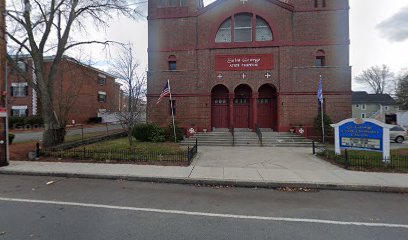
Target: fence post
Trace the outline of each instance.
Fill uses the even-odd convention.
[[[349,159],[349,157],[347,149],[345,149],[345,169],[348,169],[350,164]]]
[[[316,154],[315,147],[315,142],[313,139],[312,144],[312,150],[314,156]]]
[[[36,158],[39,158],[40,156],[40,145],[38,141],[36,144]]]
[[[196,151],[198,152],[198,139],[196,137],[196,145],[195,143],[196,147]]]
[[[188,158],[188,162],[190,165],[190,148],[188,145],[187,154]]]

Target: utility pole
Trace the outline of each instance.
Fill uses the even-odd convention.
[[[6,42],[6,36],[5,31],[6,27],[5,22],[5,1],[0,1],[0,167],[9,165],[8,136],[7,100],[7,64],[6,57],[7,53]]]

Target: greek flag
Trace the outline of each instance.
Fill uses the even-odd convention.
[[[323,103],[323,97],[324,99],[323,94],[323,88],[322,77],[320,76],[319,88],[318,89],[317,96],[320,103]]]

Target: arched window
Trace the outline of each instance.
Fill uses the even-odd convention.
[[[177,58],[173,55],[170,55],[168,59],[168,69],[172,71],[177,70],[176,59]]]
[[[273,41],[273,36],[272,31],[268,23],[262,18],[258,16],[254,19],[254,15],[251,13],[241,13],[230,17],[222,23],[217,32],[215,39],[216,43],[245,42],[262,41]],[[233,22],[233,27],[231,26]],[[255,39],[252,37],[255,36]]]
[[[326,65],[325,52],[322,50],[318,50],[316,53],[315,67],[316,66],[321,67]]]
[[[228,18],[227,20],[222,23],[217,33],[215,41],[218,42],[231,42],[231,18]]]
[[[265,20],[257,16],[256,19],[256,41],[271,41],[272,39],[272,32],[269,26]]]

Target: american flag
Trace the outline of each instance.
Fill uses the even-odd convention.
[[[317,96],[320,103],[323,103],[323,88],[322,77],[320,76],[319,88],[318,89]]]
[[[168,80],[166,84],[164,87],[164,88],[161,93],[159,98],[156,103],[157,104],[159,104],[163,97],[164,97],[170,94],[170,88]]]

